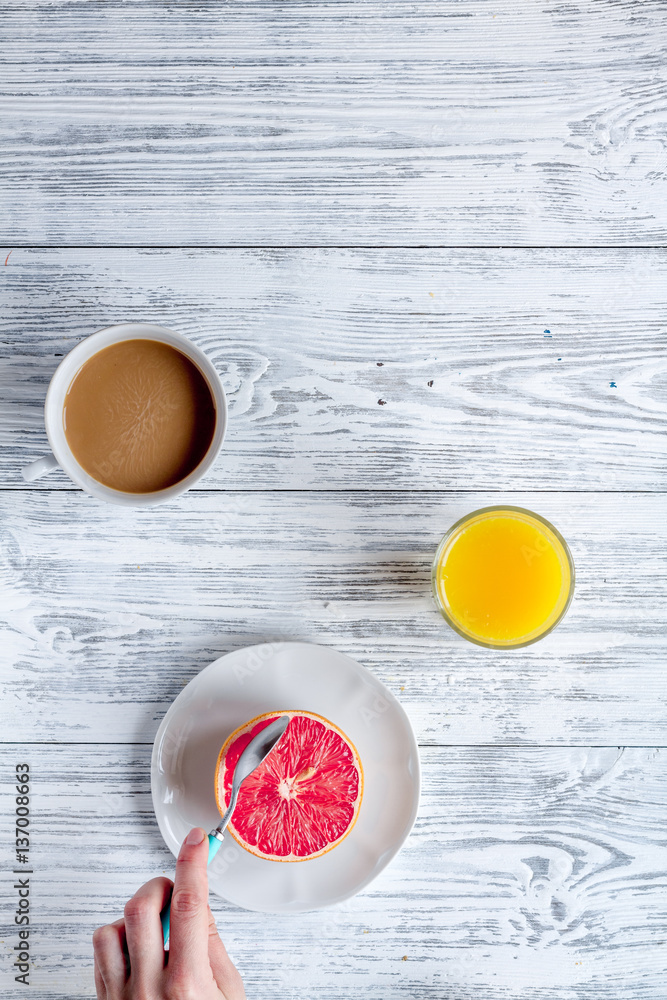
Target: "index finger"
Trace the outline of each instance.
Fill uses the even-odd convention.
[[[177,862],[171,904],[170,946],[168,964],[169,971],[175,975],[190,976],[194,982],[200,978],[202,969],[209,969],[208,948],[208,882],[207,877],[208,843],[205,831],[196,827],[187,836],[181,848]]]

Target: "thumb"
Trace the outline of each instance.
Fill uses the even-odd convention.
[[[178,856],[171,903],[171,914],[169,968],[173,973],[192,978],[193,983],[199,980],[202,968],[208,967],[208,882],[207,878],[208,844],[205,832],[202,828],[194,828],[186,837]]]

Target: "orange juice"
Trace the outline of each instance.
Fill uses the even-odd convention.
[[[516,647],[526,645],[542,637],[560,621],[570,603],[574,584],[574,566],[566,543],[556,529],[546,520],[527,510],[516,507],[490,507],[476,511],[457,522],[443,538],[435,557],[432,574],[434,595],[444,617],[457,632],[475,643],[496,648]]]

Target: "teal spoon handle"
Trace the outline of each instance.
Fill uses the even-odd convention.
[[[216,855],[222,844],[222,839],[210,833],[208,836],[209,850],[207,865],[208,866]]]
[[[161,914],[161,922],[163,934],[164,947],[166,947],[169,941],[170,931],[170,919],[171,899]],[[219,850],[222,842],[219,837],[209,834],[208,837],[209,851],[207,863],[209,865]]]

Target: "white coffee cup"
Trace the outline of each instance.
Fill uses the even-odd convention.
[[[136,507],[150,506],[166,502],[186,492],[206,474],[215,461],[221,449],[226,429],[227,419],[226,399],[220,376],[207,356],[188,339],[172,331],[151,324],[122,324],[98,331],[79,343],[62,361],[53,375],[47,392],[45,404],[45,426],[52,453],[28,465],[23,471],[24,480],[30,482],[59,466],[74,483],[92,496],[112,503]],[[211,444],[203,459],[188,476],[165,489],[148,493],[128,493],[113,489],[99,482],[89,475],[76,460],[68,444],[63,424],[63,411],[67,390],[83,364],[103,349],[122,341],[137,339],[158,341],[169,345],[184,354],[201,372],[212,394],[216,410],[216,424]]]

